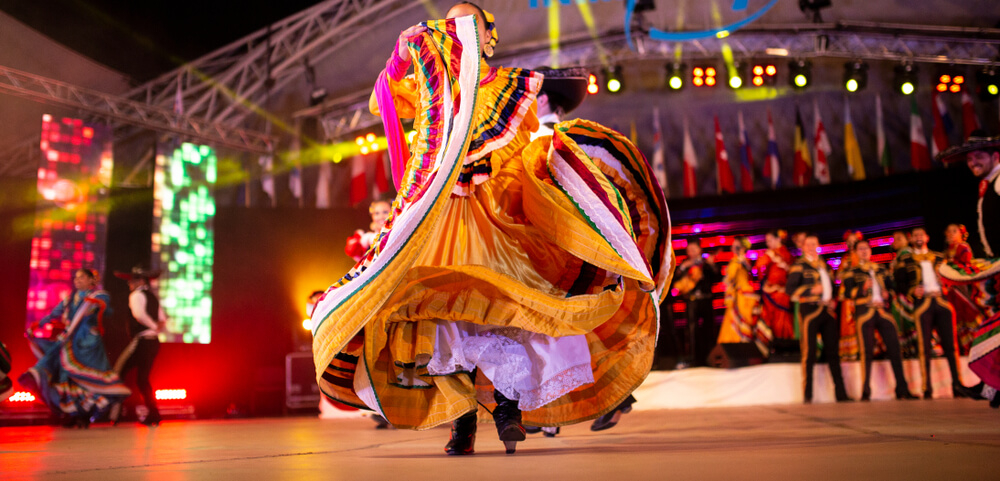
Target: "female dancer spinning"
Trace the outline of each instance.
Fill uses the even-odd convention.
[[[383,117],[398,193],[387,221],[365,257],[321,298],[312,314],[317,380],[326,397],[377,412],[398,428],[424,429],[455,420],[446,453],[473,454],[478,404],[492,411],[499,437],[510,454],[525,436],[522,420],[534,426],[557,426],[590,420],[614,409],[644,380],[652,363],[661,297],[672,271],[668,215],[661,191],[646,160],[624,137],[593,122],[575,121],[556,124],[553,135],[530,141],[530,133],[538,127],[534,103],[543,77],[523,69],[492,68],[485,63],[498,39],[492,15],[466,2],[451,8],[447,20],[428,22],[404,31],[376,86],[371,109]],[[407,147],[398,117],[414,117],[415,140]],[[412,62],[415,74],[405,75]]]
[[[100,417],[115,403],[121,402],[130,395],[130,391],[119,379],[108,359],[102,338],[104,318],[110,301],[107,292],[98,289],[98,274],[91,269],[78,269],[73,278],[74,289],[70,296],[58,304],[51,313],[30,329],[28,338],[40,360],[17,379],[20,384],[47,404],[53,412],[62,416],[65,426],[87,428],[92,420]],[[37,329],[44,329],[49,323],[61,323],[65,330],[53,341],[41,339],[30,334]]]

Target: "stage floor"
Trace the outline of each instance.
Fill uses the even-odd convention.
[[[243,479],[349,479],[442,480],[511,479],[629,480],[748,479],[929,479],[996,480],[1000,473],[1000,413],[981,402],[947,399],[930,401],[901,401],[675,410],[637,411],[624,416],[618,427],[599,433],[590,432],[587,425],[565,426],[557,439],[533,435],[511,456],[505,455],[491,425],[481,425],[476,454],[468,457],[446,457],[442,451],[449,432],[443,427],[421,432],[373,429],[373,422],[363,418],[323,420],[305,417],[224,421],[169,421],[154,429],[133,425],[75,430],[50,427],[0,428],[0,479],[202,479],[220,481]]]

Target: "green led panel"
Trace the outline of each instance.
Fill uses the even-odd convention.
[[[152,265],[163,272],[157,283],[157,292],[165,311],[170,319],[165,340],[169,342],[200,343],[206,344],[211,341],[211,327],[214,248],[213,221],[216,209],[213,191],[217,173],[217,160],[214,150],[207,146],[185,143],[176,148],[158,148],[154,181],[154,202],[152,248],[153,252]]]

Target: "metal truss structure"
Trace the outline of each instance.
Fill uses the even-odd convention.
[[[709,38],[684,43],[660,42],[636,35],[634,50],[628,47],[626,37],[622,31],[610,31],[593,38],[586,33],[562,40],[559,52],[559,65],[564,66],[584,66],[599,68],[615,64],[656,60],[665,62],[679,60],[722,59],[724,49],[729,48],[737,58],[837,58],[920,63],[938,63],[1000,67],[1000,29],[979,29],[955,27],[933,27],[863,22],[842,22],[834,24],[817,24],[762,26],[740,30],[724,38]],[[297,112],[296,117],[319,116],[328,138],[337,139],[377,126],[380,120],[368,112],[368,91],[362,91],[324,104]],[[521,44],[507,48],[504,55],[497,57],[497,63],[530,67],[552,63],[549,43],[545,41]]]
[[[277,91],[308,74],[310,67],[357,39],[364,37],[370,29],[421,4],[397,0],[327,0],[278,22],[134,89],[127,96],[131,99],[162,108],[182,108],[185,116],[220,125],[233,126],[241,125],[254,114],[269,118],[266,108],[270,93]]]

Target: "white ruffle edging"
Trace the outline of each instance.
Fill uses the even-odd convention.
[[[586,336],[580,335],[556,338],[511,327],[498,327],[459,322],[438,321],[434,353],[426,368],[431,375],[442,375],[478,369],[491,381],[496,389],[509,399],[516,400],[521,411],[534,410],[549,403],[582,385],[594,382]]]

